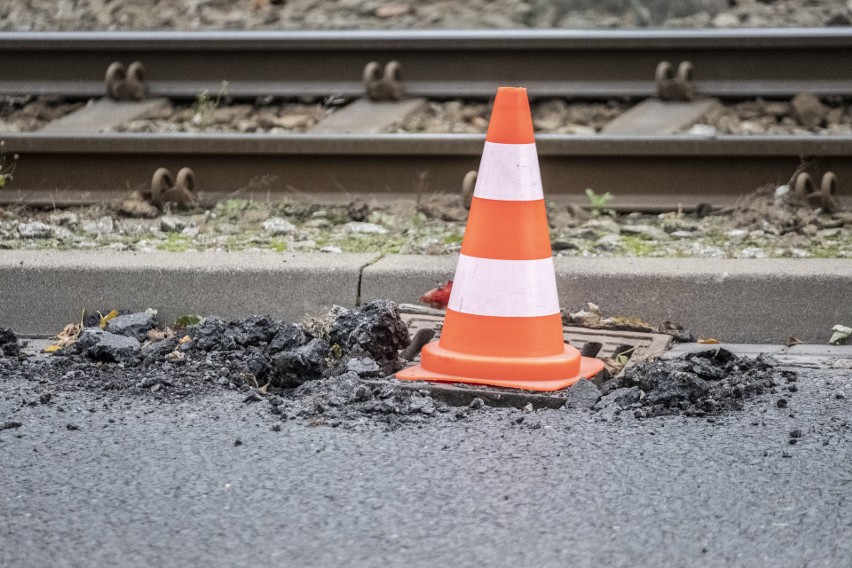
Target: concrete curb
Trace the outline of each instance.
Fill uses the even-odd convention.
[[[575,311],[588,302],[598,303],[605,315],[632,315],[654,324],[668,320],[677,322],[700,336],[718,338],[723,341],[749,343],[782,343],[791,335],[812,343],[827,343],[833,324],[852,322],[852,260],[788,259],[711,259],[579,258],[557,257],[555,261],[561,306]],[[427,257],[398,255],[383,258],[363,270],[361,300],[383,297],[402,302],[416,302],[420,293],[451,277],[455,266],[455,257]]]
[[[333,304],[355,306],[362,268],[379,257],[375,254],[207,253],[169,253],[4,251],[0,257],[0,324],[23,334],[55,334],[68,322],[79,321],[82,309],[97,310],[124,308],[135,310],[156,309],[161,322],[170,323],[178,316],[188,314],[216,314],[228,319],[258,313],[269,314],[278,318],[298,321],[307,313],[322,312]]]
[[[4,251],[0,256],[0,324],[23,334],[53,334],[70,322],[78,320],[82,309],[157,309],[163,323],[187,313],[216,314],[230,319],[260,312],[288,320],[300,320],[305,313],[317,313],[334,304],[353,306],[359,299],[389,298],[398,302],[417,302],[419,295],[452,276],[457,258],[395,255],[382,258],[375,254],[263,253],[171,253]],[[598,304],[607,315],[634,315],[652,323],[674,320],[701,336],[739,343],[783,343],[791,334],[807,342],[826,343],[835,323],[852,323],[852,260],[579,258],[555,258],[561,305],[574,311],[590,301]]]

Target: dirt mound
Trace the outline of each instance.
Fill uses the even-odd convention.
[[[627,369],[624,375],[604,383],[602,391],[604,395],[594,408],[612,415],[625,410],[632,411],[636,417],[649,417],[672,414],[681,414],[689,416],[704,416],[730,410],[742,410],[745,401],[758,395],[776,393],[782,388],[786,389],[785,397],[797,390],[795,371],[776,369],[777,363],[770,357],[761,355],[756,358],[739,357],[721,347],[706,351],[689,354],[680,359],[645,362]],[[776,403],[786,405],[786,398],[780,397]]]

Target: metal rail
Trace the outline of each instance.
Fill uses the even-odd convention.
[[[411,95],[435,97],[490,97],[498,84],[523,84],[534,97],[644,97],[654,93],[654,70],[661,60],[693,62],[697,91],[711,96],[789,96],[805,90],[821,94],[852,95],[852,28],[820,29],[668,30],[647,31],[549,30],[264,32],[122,32],[0,33],[0,94],[48,94],[87,97],[104,94],[103,77],[112,61],[144,63],[152,96],[191,97],[204,90],[217,90],[222,80],[229,81],[228,93],[235,97],[362,95],[362,71],[368,62],[400,61],[405,89]]]
[[[322,201],[349,200],[353,195],[391,198],[406,195],[413,198],[418,192],[459,192],[465,172],[477,168],[484,138],[479,135],[380,134],[370,135],[229,135],[193,134],[47,135],[49,134],[4,134],[7,151],[21,154],[13,184],[0,193],[0,201],[63,205],[121,196],[150,185],[152,173],[159,167],[194,169],[199,187],[209,198],[232,194],[268,199],[294,192]],[[585,201],[584,188],[613,193],[617,209],[666,210],[681,205],[688,208],[704,202],[720,206],[730,205],[740,196],[768,183],[786,183],[804,155],[816,158],[817,168],[836,172],[841,180],[852,180],[852,138],[808,136],[788,137],[730,137],[708,138],[677,136],[643,137],[540,135],[537,140],[544,186],[549,199]]]

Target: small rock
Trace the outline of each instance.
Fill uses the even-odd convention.
[[[11,329],[3,327],[0,327],[0,358],[4,357],[18,357],[19,353],[19,347],[17,337]]]
[[[611,234],[609,235],[605,235],[596,241],[596,247],[601,250],[611,252],[619,249],[622,245],[622,239],[620,235]]]
[[[718,28],[725,28],[738,27],[740,23],[739,17],[733,14],[729,13],[723,12],[714,17],[712,21],[712,26]]]
[[[17,231],[22,238],[48,238],[52,236],[53,231],[51,227],[44,223],[35,221],[37,222],[24,223],[18,224]]]
[[[800,438],[804,435],[800,429],[796,429],[789,432],[789,437],[792,438]]]
[[[841,11],[837,11],[832,14],[827,20],[825,25],[831,27],[843,27],[852,26],[852,19],[848,14]]]
[[[692,238],[696,235],[692,232],[684,230],[678,230],[670,233],[670,237],[678,239],[688,239]]]
[[[62,226],[58,227],[53,227],[53,237],[58,240],[63,241],[70,241],[74,238],[74,233],[69,229],[65,227]]]
[[[552,251],[579,250],[579,245],[572,241],[564,239],[557,239],[552,242]]]
[[[334,225],[328,219],[320,218],[316,218],[314,219],[310,219],[303,224],[304,228],[323,229],[329,229]]]
[[[308,339],[301,326],[290,323],[285,323],[280,325],[277,331],[269,343],[267,350],[267,355],[273,355],[284,350],[297,348],[307,343]]]
[[[824,121],[830,109],[823,104],[817,96],[812,93],[800,93],[793,98],[791,102],[794,112],[800,123],[809,128],[815,128],[821,125]]]
[[[611,406],[626,408],[635,403],[640,401],[641,391],[639,387],[624,387],[616,389],[599,400],[594,408],[600,409]]]
[[[594,229],[600,231],[617,235],[620,231],[621,227],[616,221],[608,217],[598,217],[586,221],[582,226],[586,228]]]
[[[288,114],[274,119],[273,124],[278,127],[286,129],[295,129],[309,127],[314,121],[314,119],[308,115],[304,114]]]
[[[279,217],[273,217],[268,219],[261,224],[263,230],[270,234],[272,236],[280,236],[295,233],[298,228],[286,219]]]
[[[70,431],[74,431],[79,430],[79,426],[74,424],[69,423],[67,424],[66,425],[66,429]]]
[[[159,214],[159,210],[153,205],[139,199],[123,199],[112,204],[112,209],[125,216],[135,218],[154,218]]]
[[[601,393],[597,386],[589,380],[580,380],[568,389],[564,409],[580,409],[587,410],[592,408],[598,401],[601,397]]]
[[[356,234],[374,234],[383,235],[388,233],[388,229],[377,224],[364,222],[357,222],[353,221],[345,224],[344,227],[346,231]]]
[[[834,395],[836,399],[845,399],[845,395],[844,391],[838,390],[839,391],[835,391]]]
[[[391,3],[383,4],[376,8],[374,12],[376,17],[384,19],[398,17],[409,13],[411,9],[409,5],[399,2],[393,2]]]
[[[56,225],[73,227],[77,225],[78,221],[78,216],[74,212],[64,211],[57,214],[54,214],[50,216],[51,223]]]
[[[90,235],[111,234],[114,230],[115,225],[113,219],[107,215],[95,221],[91,221],[84,223],[82,229],[86,234]]]
[[[742,258],[765,258],[769,255],[767,253],[764,249],[757,247],[744,247],[740,252],[738,256]]]
[[[799,229],[800,233],[805,236],[812,237],[816,235],[818,231],[817,225],[809,224]]]
[[[715,127],[705,124],[695,124],[687,130],[687,134],[698,136],[711,136],[715,135],[717,131]]]
[[[352,358],[347,361],[346,368],[349,371],[357,373],[359,377],[374,377],[379,375],[380,368],[377,362],[370,357],[365,357],[361,358]]]
[[[657,240],[665,240],[668,235],[665,231],[656,227],[649,225],[622,225],[621,230],[622,234],[641,236],[648,239]]]
[[[788,402],[786,399],[782,398],[777,400],[776,405],[779,408],[785,408],[788,406]]]
[[[160,219],[160,228],[163,232],[172,233],[179,232],[186,227],[186,223],[182,220],[176,217],[169,216],[165,216]]]
[[[342,253],[342,249],[340,247],[334,246],[328,245],[330,246],[325,246],[320,249],[321,252],[327,253],[338,254]]]
[[[156,327],[156,321],[153,315],[147,312],[136,313],[117,316],[107,323],[106,331],[116,334],[135,338],[141,342],[145,341],[150,330]]]
[[[363,222],[368,218],[371,211],[369,206],[364,200],[354,200],[347,205],[347,213],[352,221],[359,222]]]
[[[137,353],[141,346],[138,340],[133,337],[128,337],[112,333],[96,328],[85,328],[74,345],[75,349],[94,360],[108,362],[118,362]]]
[[[337,344],[352,354],[362,353],[368,355],[383,369],[396,363],[399,352],[410,344],[410,337],[405,323],[401,320],[395,304],[388,300],[374,300],[354,309],[337,308],[337,315],[329,334],[332,344]]]
[[[842,232],[842,228],[832,228],[828,229],[824,229],[820,230],[816,233],[818,237],[825,238],[834,238],[840,236]]]
[[[581,227],[579,228],[572,229],[566,232],[566,236],[570,238],[574,238],[590,240],[598,238],[598,233],[595,229],[587,227]]]
[[[287,388],[299,386],[307,381],[321,379],[326,357],[329,347],[328,342],[319,338],[315,338],[305,345],[292,349],[279,352],[271,359],[276,372],[271,376],[273,385]]]

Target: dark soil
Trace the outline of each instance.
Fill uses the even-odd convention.
[[[299,324],[278,321],[266,316],[254,316],[231,322],[212,316],[182,331],[158,330],[151,314],[127,314],[111,320],[104,331],[97,326],[84,328],[76,342],[51,355],[19,351],[17,337],[10,331],[0,327],[0,378],[17,378],[38,383],[36,390],[20,402],[25,405],[53,404],[53,392],[85,390],[124,396],[143,396],[173,402],[199,394],[225,389],[244,393],[243,403],[267,403],[271,412],[285,419],[306,419],[318,425],[352,425],[369,416],[394,424],[439,416],[457,420],[483,408],[483,401],[477,397],[467,408],[453,408],[431,397],[428,391],[401,387],[397,381],[365,384],[362,380],[389,376],[404,366],[399,353],[410,344],[409,333],[392,301],[376,300],[354,309],[336,307],[325,315]],[[640,363],[619,376],[603,383],[601,390],[588,380],[564,393],[567,410],[593,410],[606,419],[626,411],[638,417],[678,414],[703,417],[742,408],[747,399],[786,387],[783,397],[772,398],[771,403],[782,405],[795,389],[796,373],[777,369],[769,357],[740,358],[723,349],[715,349],[678,359]]]

